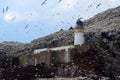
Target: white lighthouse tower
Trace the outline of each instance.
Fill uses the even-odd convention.
[[[76,23],[76,25],[74,31],[74,45],[80,45],[81,46],[84,42],[84,26],[83,28],[84,24],[83,23],[79,18]]]

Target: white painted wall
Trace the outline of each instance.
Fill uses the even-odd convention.
[[[84,42],[84,33],[82,32],[75,32],[74,41],[74,45],[80,45],[81,46]]]
[[[75,47],[72,45],[67,45],[69,46],[64,46],[52,48],[46,48],[34,50],[34,54],[36,54],[40,53],[44,51],[50,51],[48,50],[56,51],[63,50],[67,50]]]
[[[40,49],[34,50],[34,54],[36,54],[40,53],[44,51],[47,51],[49,49],[47,48],[42,48],[44,49]]]
[[[65,54],[64,59],[66,63],[70,62],[70,54],[68,48],[65,52]]]

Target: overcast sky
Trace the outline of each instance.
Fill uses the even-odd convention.
[[[77,18],[82,17],[83,17],[83,20],[85,20],[91,17],[100,12],[107,10],[107,9],[116,7],[120,5],[120,0],[0,0],[0,38],[0,42],[7,41],[15,41],[24,42],[24,43],[32,41],[34,39],[36,39],[42,37],[60,30],[61,28],[66,30],[67,29],[72,26],[74,26],[77,19]]]

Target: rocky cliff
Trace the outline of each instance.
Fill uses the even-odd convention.
[[[111,70],[113,74],[117,76],[120,75],[120,31],[119,33],[120,27],[120,7],[115,8],[111,9],[110,9],[101,13],[100,13],[89,19],[84,21],[85,27],[85,44],[89,45],[91,48],[91,50],[87,52],[91,54],[92,55],[95,50],[101,59],[100,60],[104,60],[105,61],[103,65],[98,64],[100,63],[99,58],[94,55],[95,60],[98,62],[96,65],[99,65],[106,68],[105,70],[107,71],[107,66],[110,67]],[[62,30],[44,37],[36,39],[32,41],[30,42],[32,43],[27,43],[25,44],[17,42],[6,42],[0,43],[0,58],[3,58],[7,56],[16,56],[24,54],[32,54],[35,49],[46,48],[62,46],[71,45],[74,43],[74,31],[72,30]]]
[[[120,29],[120,5],[119,7],[111,9],[108,10],[98,14],[91,18],[87,20],[85,20],[85,30],[88,32],[92,32],[90,31],[94,32],[107,31],[116,30],[114,31],[119,31]]]

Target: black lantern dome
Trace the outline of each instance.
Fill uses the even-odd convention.
[[[84,25],[80,18],[76,21],[76,28],[83,28]]]

